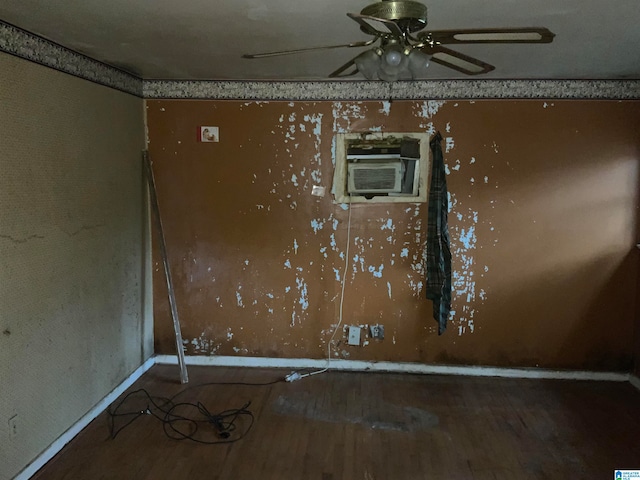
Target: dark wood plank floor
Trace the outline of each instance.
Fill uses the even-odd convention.
[[[112,440],[109,435],[108,418],[104,412],[34,477],[39,480],[70,479],[207,479],[224,480],[303,479],[307,480],[514,479],[612,478],[614,469],[640,469],[640,392],[627,383],[505,379],[366,373],[329,372],[292,383],[283,383],[262,387],[238,386],[210,386],[192,389],[179,396],[180,401],[202,402],[211,413],[239,407],[250,400],[256,423],[245,438],[229,445],[202,445],[187,441],[174,441],[164,436],[162,424],[150,415],[141,416]],[[190,385],[216,381],[264,382],[284,376],[282,370],[199,367],[189,367]],[[177,367],[155,366],[129,390],[145,387],[152,395],[168,397],[180,391]],[[140,400],[137,408],[145,409],[146,401]]]

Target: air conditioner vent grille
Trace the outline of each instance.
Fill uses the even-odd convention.
[[[368,191],[372,192],[383,191],[395,191],[397,182],[396,183],[397,169],[391,167],[389,168],[380,168],[372,169],[362,168],[353,170],[354,182],[355,190],[360,191]]]

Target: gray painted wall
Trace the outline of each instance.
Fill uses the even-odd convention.
[[[150,356],[153,352],[152,317],[144,302],[150,298],[147,221],[140,155],[144,142],[143,100],[0,52],[0,55],[0,480],[12,478]]]

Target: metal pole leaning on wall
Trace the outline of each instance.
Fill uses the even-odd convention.
[[[144,167],[149,189],[151,207],[155,217],[165,275],[172,318],[175,334],[177,351],[181,382],[184,384],[188,383],[188,374],[185,363],[182,337],[175,296],[168,257],[157,195],[153,170],[148,151],[144,150],[143,157]]]

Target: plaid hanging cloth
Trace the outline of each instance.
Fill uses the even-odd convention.
[[[451,263],[450,242],[448,230],[448,197],[445,168],[441,144],[442,136],[438,131],[430,142],[430,146],[432,154],[432,171],[428,202],[428,223],[426,247],[426,298],[433,302],[433,315],[438,324],[438,334],[442,335],[445,331],[451,307]]]

